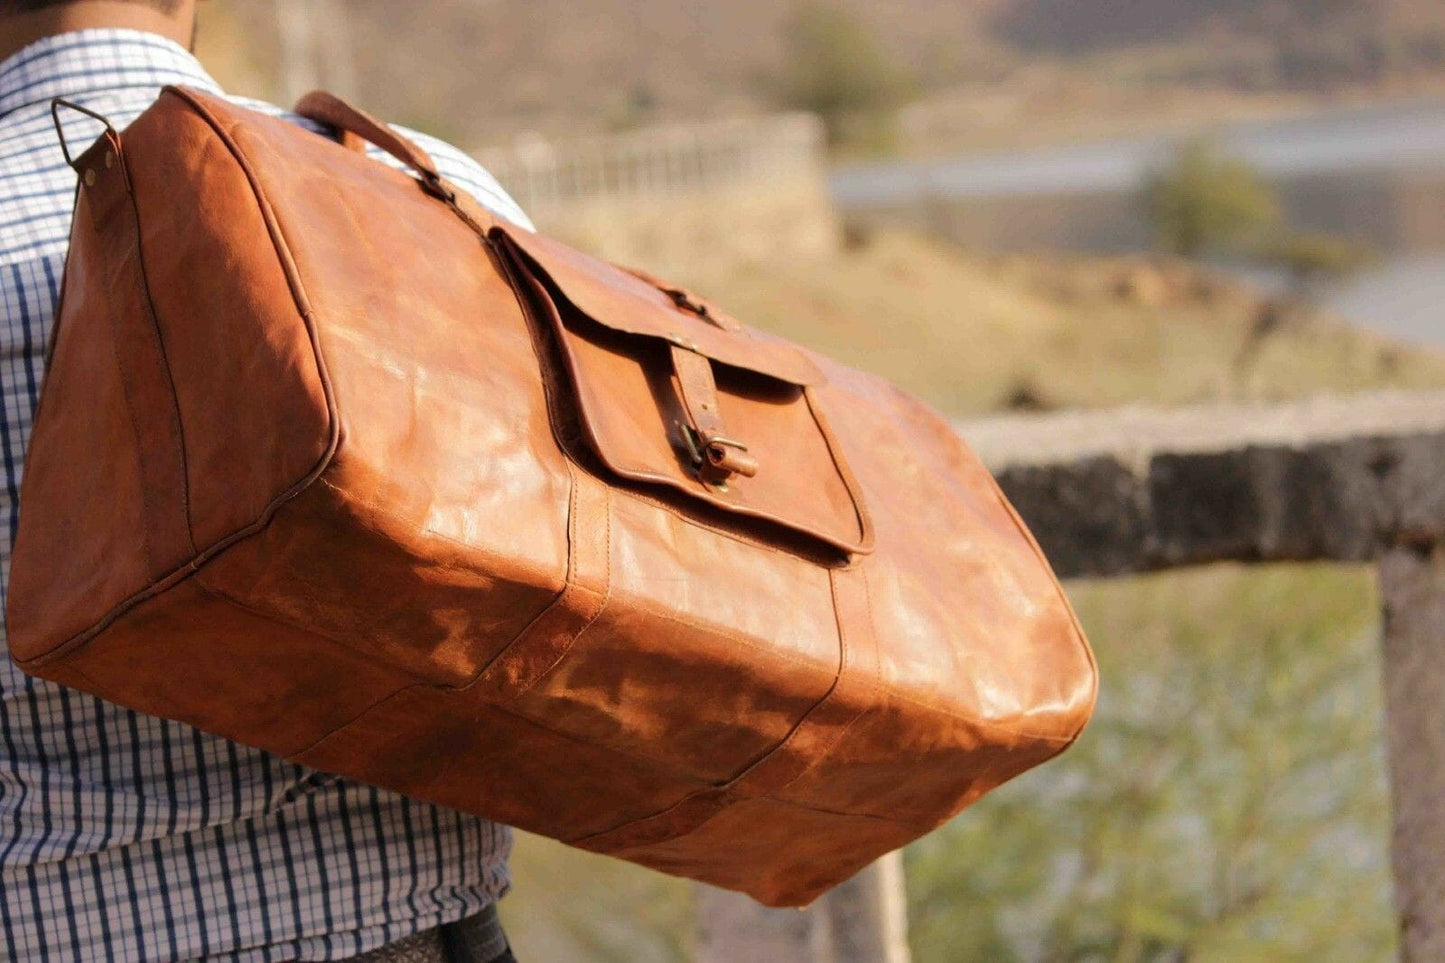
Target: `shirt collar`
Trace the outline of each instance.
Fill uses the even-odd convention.
[[[74,97],[95,92],[126,88],[158,88],[170,84],[185,85],[220,94],[220,87],[190,52],[174,42],[151,32],[119,29],[89,29],[55,35],[37,40],[0,63],[0,117],[29,104],[47,102],[55,97]]]

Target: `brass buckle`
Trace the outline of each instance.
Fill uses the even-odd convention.
[[[682,440],[695,471],[704,485],[720,493],[726,493],[729,489],[726,481],[711,481],[706,476],[706,470],[710,463],[705,453],[707,448],[715,445],[728,447],[744,452],[748,452],[748,446],[738,440],[719,435],[705,436],[689,423],[677,422]]]
[[[700,467],[705,460],[701,436],[693,426],[682,422],[677,422],[681,436],[689,457],[694,467]]]

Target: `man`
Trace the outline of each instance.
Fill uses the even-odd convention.
[[[0,652],[0,944],[15,961],[328,960],[511,960],[492,907],[507,887],[508,829],[313,771],[168,721],[136,714],[91,696],[24,676]],[[67,248],[75,176],[62,157],[50,119],[50,99],[63,96],[106,116],[120,130],[148,106],[167,83],[221,91],[189,52],[197,0],[0,0],[0,443],[6,475],[0,505],[6,524],[0,539],[0,593],[7,584],[21,470]],[[435,158],[443,175],[500,215],[526,224],[525,217],[485,171],[445,143],[408,131]],[[98,132],[71,112],[67,134],[83,144]],[[248,106],[281,116],[276,107],[246,102]]]

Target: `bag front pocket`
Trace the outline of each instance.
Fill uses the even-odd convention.
[[[541,236],[510,225],[493,229],[489,237],[514,270],[532,284],[521,294],[533,303],[541,320],[553,327],[587,445],[610,473],[644,486],[663,486],[749,522],[765,536],[767,527],[778,526],[853,555],[870,551],[873,534],[857,486],[811,390],[826,380],[819,366],[800,348],[747,327],[690,293],[603,262]]]

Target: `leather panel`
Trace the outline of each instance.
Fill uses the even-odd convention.
[[[52,361],[28,455],[8,609],[13,654],[24,670],[348,776],[783,905],[803,904],[882,853],[926,833],[993,787],[1065,749],[1078,736],[1095,700],[1093,658],[1047,562],[984,468],[938,414],[882,381],[746,328],[697,295],[611,268],[500,224],[449,188],[418,149],[330,98],[308,101],[330,120],[385,140],[423,181],[298,128],[201,93],[170,91],[120,138],[138,190],[81,192]],[[712,448],[704,475],[667,428],[685,418]],[[123,239],[139,223],[144,265]],[[746,434],[746,453],[718,440]]]
[[[290,758],[401,686],[406,680],[375,661],[312,633],[253,613],[204,589],[195,579],[188,579],[124,613],[76,657],[59,664],[47,677],[84,691],[125,691],[127,706],[146,713],[176,719],[217,735],[235,736],[237,717],[247,719],[245,742]]]
[[[329,446],[330,415],[311,338],[255,195],[241,166],[205,120],[179,100],[167,97],[139,119],[127,155],[138,206],[143,210],[142,243],[149,286],[174,379],[185,453],[193,545],[208,546],[259,518],[278,493],[309,472],[324,457]],[[256,398],[272,398],[289,413],[280,423]],[[230,413],[221,423],[210,413],[217,409]],[[223,481],[224,491],[205,490]]]

